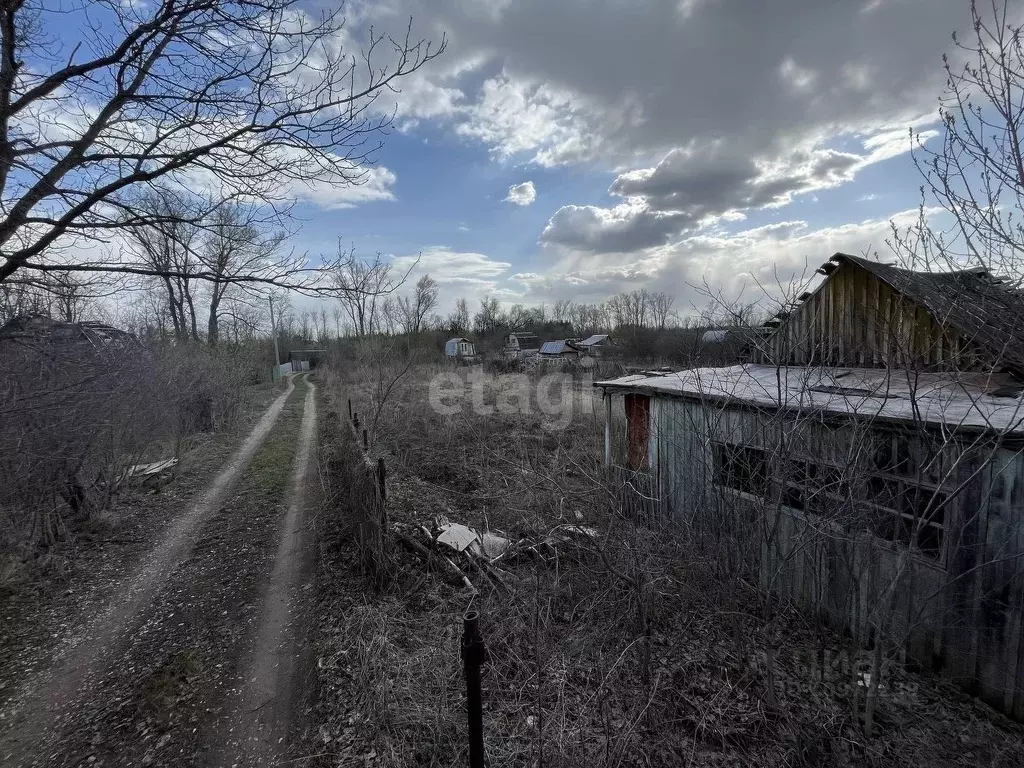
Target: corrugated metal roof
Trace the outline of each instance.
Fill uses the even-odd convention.
[[[601,344],[609,338],[609,334],[595,334],[580,342],[580,346],[591,346]]]
[[[663,375],[635,375],[594,383],[599,387],[612,390],[646,392],[655,395],[678,396],[718,403],[731,403],[814,412],[823,412],[918,423],[939,424],[951,429],[966,428],[1024,435],[1024,401],[1018,396],[997,396],[992,393],[1012,383],[1010,375],[950,372],[936,373],[886,369],[803,367],[780,367],[764,365],[736,365],[722,368],[696,368]]]

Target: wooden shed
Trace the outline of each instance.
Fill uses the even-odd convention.
[[[776,322],[758,352],[759,363],[630,376],[598,383],[607,397],[605,461],[633,492],[632,510],[656,525],[684,523],[740,563],[762,586],[850,631],[863,643],[882,642],[921,664],[947,675],[998,709],[1024,720],[1024,361],[1022,294],[981,269],[937,274],[914,272],[838,254],[823,269],[825,281]]]
[[[564,339],[562,340],[554,340],[545,342],[540,346],[539,355],[543,358],[578,359],[583,350],[574,340]]]
[[[818,287],[800,296],[797,303],[768,323],[773,330],[753,358],[753,362],[795,365],[823,364],[942,370],[1011,370],[1024,377],[1024,295],[1017,287],[981,268],[941,273],[915,271],[839,253],[817,270],[826,277]]]
[[[503,352],[505,357],[513,359],[521,359],[539,354],[540,343],[536,334],[524,332],[514,332],[507,335]]]
[[[452,360],[468,362],[476,359],[476,351],[474,343],[467,338],[459,337],[455,337],[446,341],[444,351],[446,357]]]

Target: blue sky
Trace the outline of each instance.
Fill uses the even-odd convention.
[[[943,89],[942,53],[951,51],[950,34],[966,28],[969,5],[961,0],[864,0],[860,2],[682,0],[678,2],[439,0],[426,6],[406,0],[349,3],[351,42],[371,23],[403,25],[411,15],[417,34],[449,40],[446,54],[406,80],[395,99],[396,123],[376,157],[375,198],[332,210],[312,200],[298,209],[305,222],[294,244],[313,253],[332,250],[337,237],[368,256],[378,251],[407,267],[409,255],[424,254],[418,272],[428,271],[441,282],[443,310],[462,295],[474,302],[487,293],[529,304],[572,298],[595,302],[617,291],[643,287],[672,293],[684,313],[707,301],[694,286],[705,282],[731,295],[752,283],[791,276],[824,261],[836,250],[892,256],[885,247],[891,220],[905,227],[915,217],[922,180],[911,160],[908,128],[935,136],[938,101]],[[508,201],[510,187],[530,182],[536,193]]]
[[[539,304],[567,298],[600,302],[616,292],[644,288],[673,294],[680,312],[696,311],[708,302],[699,285],[732,297],[753,285],[788,280],[840,250],[886,258],[890,221],[904,227],[914,222],[922,180],[911,159],[909,129],[936,143],[938,105],[945,81],[941,56],[954,52],[952,32],[969,33],[969,0],[501,0],[349,0],[336,44],[346,52],[364,50],[370,29],[401,35],[412,18],[413,37],[447,41],[446,53],[399,81],[400,93],[383,93],[370,112],[396,118],[361,187],[289,184],[280,190],[298,201],[290,247],[316,260],[342,243],[371,258],[378,251],[403,271],[420,258],[412,277],[429,272],[441,285],[442,313],[463,297],[474,303],[489,293],[507,303]],[[337,9],[336,0],[302,0],[304,10]],[[155,7],[150,0],[122,4],[143,16]],[[56,30],[66,48],[77,32]]]

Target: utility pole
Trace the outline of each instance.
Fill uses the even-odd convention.
[[[270,311],[275,358],[275,364],[276,364],[274,376],[277,377],[280,375],[280,359],[278,339],[276,331],[276,327],[274,311],[273,295],[268,296],[270,307]]]

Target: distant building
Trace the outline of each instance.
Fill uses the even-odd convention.
[[[0,329],[0,341],[16,342],[29,346],[38,346],[42,344],[90,347],[96,349],[131,345],[138,346],[138,340],[133,334],[105,323],[92,321],[71,322],[59,321],[43,316],[26,316],[13,319]]]
[[[289,353],[289,361],[293,372],[309,371],[316,368],[322,362],[327,350],[321,349],[305,349],[303,350],[291,350]]]
[[[538,354],[540,345],[538,337],[535,334],[523,332],[512,332],[506,338],[506,343],[504,349],[504,353],[505,357],[514,359],[534,356]]]
[[[475,360],[477,355],[474,343],[466,338],[458,337],[447,340],[445,344],[445,356],[450,359],[461,362],[471,362]]]
[[[763,345],[765,338],[772,333],[772,329],[768,327],[733,326],[724,328],[714,328],[706,330],[701,334],[699,344],[693,352],[695,360],[703,364],[726,365],[750,362]]]
[[[579,359],[582,350],[574,341],[566,339],[549,341],[542,344],[539,351],[540,357],[547,358]]]
[[[615,346],[609,334],[595,334],[578,343],[578,345],[588,354],[595,357],[599,357],[606,353],[610,347]]]

